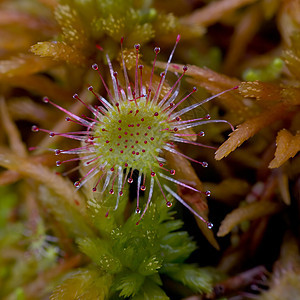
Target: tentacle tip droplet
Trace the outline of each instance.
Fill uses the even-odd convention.
[[[202,167],[206,167],[204,168],[208,167],[208,163],[204,161],[204,162],[201,163]]]
[[[58,155],[62,152],[61,151],[60,149],[55,149],[54,153],[56,154],[54,155]]]
[[[78,188],[80,187],[80,182],[78,181],[77,180],[74,184],[75,187]]]
[[[166,202],[167,207],[170,207],[168,208],[172,207],[172,203],[169,201]]]
[[[211,196],[211,193],[208,189],[205,193],[205,194],[207,197]]]
[[[96,48],[101,51],[105,51],[104,50],[99,44],[96,44]]]
[[[154,51],[157,55],[160,51],[160,47],[155,47],[154,50]]]
[[[31,129],[33,132],[38,132],[39,130],[39,128],[35,125],[33,125]]]
[[[44,103],[48,103],[49,101],[49,99],[46,95],[44,98],[43,96],[43,101]]]
[[[208,229],[212,229],[214,225],[212,224],[214,223],[208,222],[207,221],[207,225]]]
[[[97,70],[98,70],[98,66],[95,62],[92,66],[92,69]]]

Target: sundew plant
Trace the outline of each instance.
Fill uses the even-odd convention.
[[[40,131],[49,132],[50,137],[57,135],[81,141],[81,146],[73,149],[54,149],[55,155],[66,154],[79,155],[78,157],[56,162],[57,166],[75,160],[80,160],[82,165],[90,167],[81,179],[73,184],[78,189],[88,181],[94,181],[92,192],[99,190],[104,203],[107,192],[116,197],[109,197],[107,216],[108,216],[110,207],[117,211],[120,200],[123,196],[126,182],[133,183],[133,172],[138,171],[136,186],[136,213],[142,213],[137,224],[141,221],[151,201],[155,185],[157,186],[166,202],[167,206],[171,208],[172,204],[167,198],[166,193],[170,194],[177,200],[185,206],[196,216],[207,224],[208,228],[212,228],[213,224],[207,221],[193,209],[171,188],[167,181],[199,193],[209,196],[211,192],[198,190],[194,187],[176,179],[176,169],[167,169],[168,163],[163,154],[166,151],[178,156],[178,155],[206,167],[209,163],[198,161],[188,156],[179,151],[174,143],[185,143],[202,147],[209,147],[197,142],[193,139],[186,138],[205,135],[203,131],[199,133],[190,133],[188,129],[209,123],[223,122],[228,123],[224,120],[210,120],[209,114],[202,118],[188,119],[182,119],[186,113],[213,99],[226,91],[189,106],[179,107],[197,90],[195,86],[185,97],[177,100],[180,89],[180,82],[188,68],[183,66],[183,72],[169,89],[163,90],[168,68],[181,36],[178,36],[174,47],[169,57],[165,70],[160,73],[160,79],[157,86],[153,86],[155,64],[160,48],[156,47],[154,51],[155,55],[149,81],[145,81],[143,74],[144,65],[139,64],[139,44],[135,44],[136,58],[133,83],[130,82],[126,68],[123,52],[121,52],[124,78],[119,79],[118,74],[114,69],[108,55],[106,56],[113,87],[112,92],[103,79],[98,64],[93,64],[92,68],[97,71],[108,95],[108,100],[95,92],[93,87],[89,85],[88,90],[92,92],[99,101],[99,105],[89,106],[75,94],[73,98],[80,101],[93,114],[93,118],[87,117],[80,117],[54,103],[45,97],[44,102],[49,103],[67,114],[66,121],[78,122],[87,131],[60,133],[38,128],[35,124],[31,129],[36,132]],[[146,191],[147,187],[146,202],[141,210],[140,193]],[[121,86],[120,81],[124,81],[125,87]]]
[[[5,300],[124,299],[153,299],[220,300],[279,299],[294,300],[300,298],[299,280],[300,272],[299,246],[300,128],[300,43],[299,0],[223,0],[199,1],[177,0],[0,0],[0,298]]]
[[[139,63],[140,45],[136,43],[132,83],[127,70],[123,50],[121,50],[121,63],[123,78],[115,71],[107,53],[106,57],[111,81],[110,85],[105,82],[100,68],[96,63],[91,66],[97,72],[107,94],[107,99],[96,92],[92,86],[87,87],[99,102],[95,105],[89,105],[76,94],[72,97],[85,106],[92,116],[79,116],[51,101],[47,96],[42,100],[67,114],[66,122],[75,122],[86,130],[62,133],[40,128],[35,125],[31,128],[35,132],[47,132],[52,137],[59,136],[81,142],[79,147],[68,149],[52,149],[55,155],[76,155],[73,158],[55,161],[57,166],[74,161],[80,161],[79,168],[84,168],[83,176],[73,184],[77,191],[86,184],[91,187],[88,201],[89,213],[96,227],[106,238],[92,237],[81,237],[77,239],[80,250],[93,261],[88,267],[77,271],[56,288],[50,299],[62,299],[78,297],[86,297],[95,299],[110,298],[116,296],[135,299],[169,298],[159,286],[163,283],[157,274],[165,274],[197,292],[209,292],[213,281],[213,272],[184,264],[184,260],[195,250],[195,245],[185,232],[177,232],[183,223],[171,219],[172,213],[165,211],[172,206],[172,200],[177,200],[211,229],[213,225],[192,208],[173,188],[177,185],[194,192],[209,196],[211,192],[199,190],[191,184],[176,179],[176,168],[170,168],[164,152],[190,160],[204,167],[208,166],[207,162],[199,161],[184,154],[175,146],[178,142],[200,147],[214,148],[197,142],[195,138],[203,136],[205,132],[193,133],[192,128],[209,123],[228,122],[224,120],[211,120],[208,114],[201,118],[183,119],[185,114],[222,94],[237,88],[236,87],[191,105],[182,105],[198,89],[194,88],[184,97],[179,97],[181,81],[187,69],[184,65],[182,75],[178,75],[174,84],[168,87],[165,82],[169,66],[180,38],[179,34],[173,49],[169,57],[165,68],[156,79],[155,67],[160,48],[154,48],[154,61],[149,75],[143,73],[144,66]],[[136,206],[129,219],[121,226],[114,225],[122,223],[118,219],[126,205],[126,197],[136,201]],[[128,183],[137,186],[133,197],[128,194]],[[162,209],[162,199],[166,207]],[[155,187],[160,193],[154,193]],[[79,279],[81,286],[76,286]],[[121,38],[121,48],[124,42]]]

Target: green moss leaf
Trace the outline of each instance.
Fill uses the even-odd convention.
[[[115,282],[115,289],[116,291],[120,291],[119,296],[123,297],[127,297],[134,296],[139,290],[145,279],[145,277],[140,275],[140,274],[132,272],[126,272],[116,277]]]
[[[177,271],[168,273],[169,276],[175,280],[176,280],[182,283],[186,286],[193,290],[194,292],[203,293],[208,293],[211,291],[212,287],[212,278],[210,273],[206,269],[202,269],[197,267],[193,265],[181,264],[179,269]]]
[[[96,269],[81,269],[73,273],[60,285],[56,287],[54,291],[50,297],[51,300],[79,299],[101,300],[107,299],[112,280],[112,277],[109,275],[100,276]]]
[[[131,299],[134,300],[168,300],[169,298],[161,288],[154,282],[150,280],[147,280],[143,285],[140,292],[135,296]]]
[[[163,237],[161,242],[161,246],[164,250],[165,260],[168,262],[183,262],[196,248],[196,244],[192,241],[191,240],[187,232],[179,231],[181,232],[176,232],[170,233],[164,237]]]
[[[116,257],[113,256],[112,251],[108,242],[103,240],[97,239],[84,238],[82,239],[78,239],[77,242],[81,251],[91,258],[94,263],[99,266],[101,271],[113,274],[119,272],[122,268],[120,260]]]

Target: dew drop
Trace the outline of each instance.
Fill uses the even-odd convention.
[[[93,91],[93,87],[91,86],[89,86],[88,89],[89,91]]]
[[[209,197],[210,195],[211,197],[211,193],[208,189],[205,193],[205,195]]]
[[[94,70],[98,70],[98,65],[97,64],[93,64],[92,67]]]
[[[93,187],[92,191],[95,192],[96,192],[97,188],[95,187]]]
[[[206,162],[202,162],[201,165],[202,163],[202,167],[208,167],[208,163]]]
[[[160,51],[160,47],[155,47],[154,50],[154,51],[157,55]]]
[[[173,169],[171,169],[170,172],[171,175],[175,175],[175,170]]]
[[[213,227],[213,223],[208,222],[207,225],[208,229],[212,229]]]
[[[185,73],[188,69],[188,67],[186,66],[185,67],[184,65],[183,70]]]
[[[205,132],[204,131],[200,131],[198,134],[198,136],[202,136],[201,137],[205,136]]]
[[[56,149],[55,151],[55,155],[59,155],[61,152],[61,150],[60,149]]]
[[[55,135],[55,133],[51,132],[49,134],[50,137],[54,137]]]
[[[169,201],[166,202],[167,207],[172,207],[172,203]]]
[[[74,184],[75,187],[80,187],[80,182],[78,181],[77,180]]]
[[[35,125],[33,125],[31,129],[32,129],[33,132],[38,132],[39,130],[39,128]]]
[[[143,191],[147,190],[146,189],[146,186],[144,185],[143,185],[139,188]]]
[[[155,172],[152,171],[151,174],[152,178],[153,177],[156,175]]]
[[[140,208],[137,207],[135,211],[137,214],[140,214],[141,211]],[[138,223],[137,224],[138,226]]]
[[[43,97],[43,102],[45,103],[49,103],[49,98],[47,97]]]
[[[56,166],[60,166],[62,163],[62,162],[58,160],[57,162],[56,160]]]
[[[127,182],[128,180],[128,184],[129,182],[130,184],[134,181],[133,180],[132,178],[128,178]]]
[[[123,196],[123,192],[121,190],[119,193],[120,196]]]
[[[78,99],[79,98],[78,94],[75,93],[73,96],[74,99]]]
[[[112,194],[114,194],[114,190],[112,189],[110,189],[109,193]]]

